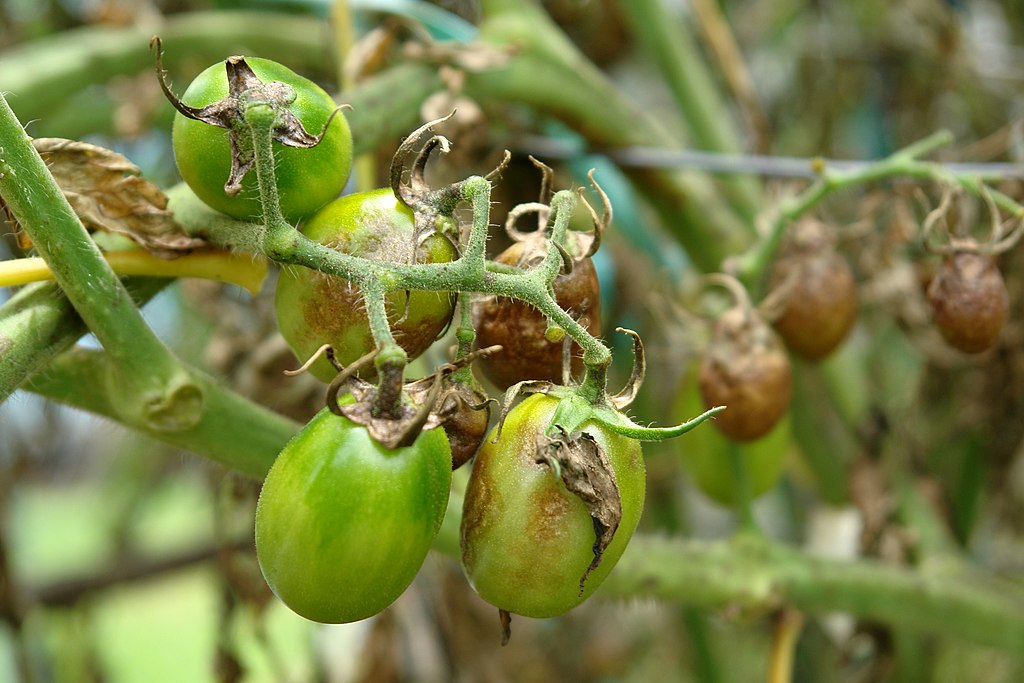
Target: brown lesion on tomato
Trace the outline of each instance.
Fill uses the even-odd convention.
[[[539,434],[534,459],[539,463],[546,463],[561,480],[568,492],[577,497],[585,506],[593,524],[595,535],[593,547],[593,559],[580,578],[579,587],[580,595],[584,592],[586,579],[601,563],[604,552],[611,543],[622,519],[622,509],[621,498],[614,471],[604,449],[589,433],[581,432],[569,435],[559,427],[559,435],[552,437],[543,434]],[[568,507],[561,513],[568,514]]]
[[[494,516],[502,507],[500,490],[496,487],[491,473],[485,463],[478,463],[473,469],[463,505],[463,514],[460,527],[460,546],[464,566],[474,566],[476,562],[475,554],[476,544],[468,543],[469,539],[484,533],[493,523]]]

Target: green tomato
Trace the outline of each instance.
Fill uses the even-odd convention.
[[[325,343],[331,344],[340,363],[347,365],[375,348],[360,291],[348,281],[299,266],[282,268],[277,284],[275,304],[280,331],[301,362],[307,360]],[[414,224],[413,213],[397,200],[389,188],[345,196],[330,203],[310,218],[302,230],[307,237],[345,253],[381,261],[408,262],[412,260]],[[447,292],[413,291],[408,298],[408,311],[405,291],[394,291],[387,296],[387,305],[393,334],[410,358],[415,358],[430,346],[451,320],[454,308],[453,297]],[[417,263],[435,263],[453,261],[458,254],[450,239],[439,233],[431,233],[424,238],[415,250]],[[311,365],[311,373],[328,383],[337,373],[325,358]]]
[[[365,428],[323,409],[286,446],[268,473],[257,505],[255,535],[258,561],[269,586],[286,605],[305,618],[326,623],[346,623],[370,617],[391,604],[410,584],[422,564],[445,514],[451,482],[451,454],[443,429],[432,429],[421,434],[412,446],[389,451],[370,438]]]
[[[288,220],[294,222],[314,212],[341,192],[350,174],[352,162],[352,138],[346,119],[339,112],[333,119],[319,144],[309,149],[289,147],[274,141],[276,181],[283,213]],[[245,175],[240,192],[234,197],[224,193],[224,185],[232,168],[228,130],[184,117],[180,112],[175,115],[172,132],[173,153],[181,176],[197,196],[212,208],[243,221],[262,216],[255,169]],[[245,60],[263,82],[280,81],[294,88],[296,98],[290,108],[309,133],[318,136],[337,105],[322,88],[277,62],[253,57]],[[228,84],[224,63],[217,63],[207,68],[194,79],[181,98],[184,104],[198,108],[217,102],[228,95]]]
[[[677,446],[683,465],[702,492],[720,504],[728,506],[736,505],[738,499],[737,480],[729,450],[735,447],[742,459],[751,497],[758,497],[776,485],[782,474],[792,439],[789,416],[785,415],[767,434],[755,440],[741,443],[732,441],[719,430],[706,425],[694,430],[678,441]],[[692,415],[706,408],[699,392],[695,371],[688,376],[678,400],[675,414],[681,416]]]
[[[595,526],[583,502],[570,491],[546,463],[538,463],[534,457],[538,436],[545,432],[559,399],[536,393],[514,408],[506,418],[499,438],[492,432],[476,456],[464,503],[461,532],[462,562],[469,581],[482,598],[500,609],[531,617],[552,617],[566,612],[585,600],[603,581],[619,559],[640,520],[645,496],[645,471],[640,444],[589,420],[581,430],[593,437],[608,455],[621,497],[622,515],[620,524],[598,567],[587,576],[582,593],[579,581],[594,558]]]

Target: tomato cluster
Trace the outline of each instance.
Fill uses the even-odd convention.
[[[574,330],[574,340],[532,305],[498,287],[463,304],[458,359],[430,378],[403,385],[404,362],[425,352],[448,327],[455,311],[457,284],[439,291],[397,289],[424,285],[409,280],[378,288],[373,326],[367,316],[370,277],[385,277],[399,267],[456,266],[471,244],[455,217],[458,185],[432,192],[422,177],[429,151],[449,144],[435,136],[412,161],[408,184],[400,167],[423,128],[404,142],[393,166],[391,187],[339,197],[350,173],[353,140],[333,100],[317,86],[273,61],[232,58],[201,73],[178,101],[163,85],[178,111],[173,130],[174,154],[183,179],[207,205],[237,219],[301,224],[300,241],[380,267],[349,279],[293,264],[279,270],[275,303],[280,332],[306,368],[329,385],[325,407],[284,448],[265,479],[255,520],[257,556],[268,585],[297,614],[323,623],[362,620],[384,609],[409,586],[423,562],[446,513],[453,469],[473,459],[460,530],[462,566],[478,595],[504,612],[539,617],[560,615],[586,600],[612,570],[638,525],[645,497],[645,469],[639,441],[659,431],[634,425],[621,412],[636,391],[608,397],[604,384],[605,365],[584,358],[579,344],[600,333],[600,288],[591,257],[612,214],[606,195],[603,219],[590,207],[594,232],[566,236],[564,219],[557,239],[552,225],[551,169],[535,161],[544,174],[540,201],[511,214],[506,228],[515,243],[487,266],[479,241],[479,272],[524,275],[543,272],[548,315]],[[699,486],[716,500],[733,505],[770,488],[780,475],[789,437],[787,413],[792,384],[789,352],[816,362],[836,350],[856,321],[857,297],[853,272],[819,224],[808,221],[793,227],[768,276],[769,289],[779,294],[774,314],[754,308],[738,280],[726,279],[737,301],[716,320],[705,354],[682,394],[685,412],[706,409],[729,408],[686,449],[685,460]],[[993,345],[1008,314],[1007,295],[991,251],[960,242],[948,251],[928,291],[936,326],[951,345],[969,353]],[[272,109],[273,186],[258,186],[254,166],[266,173],[247,129],[254,106]],[[515,405],[511,394],[492,432],[489,399],[468,369],[474,360],[495,387],[537,392]],[[538,230],[525,235],[514,228],[515,218],[539,209]],[[642,346],[635,334],[636,384],[643,376]],[[373,366],[369,360],[387,346],[393,358]],[[739,478],[725,460],[748,467]],[[388,369],[404,353],[397,376]]]

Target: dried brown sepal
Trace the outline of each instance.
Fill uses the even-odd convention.
[[[581,577],[579,583],[579,592],[583,594],[586,580],[590,573],[600,565],[605,550],[612,541],[622,518],[621,498],[610,462],[606,454],[594,438],[584,432],[572,435],[567,434],[559,428],[559,434],[555,437],[539,434],[535,459],[538,463],[547,463],[560,478],[568,490],[583,502],[593,522],[595,537],[593,548],[594,558]]]
[[[187,118],[228,130],[231,150],[231,170],[224,186],[225,193],[232,197],[240,193],[242,180],[255,164],[255,153],[248,134],[244,129],[244,118],[246,107],[255,102],[262,102],[272,107],[275,113],[273,139],[286,146],[297,148],[312,148],[320,143],[336,115],[343,107],[336,108],[325,122],[319,134],[310,134],[290,109],[296,98],[296,93],[290,85],[277,81],[263,82],[254,72],[242,56],[232,56],[224,60],[229,92],[225,98],[200,108],[192,107],[184,103],[174,94],[166,80],[167,73],[162,64],[162,42],[157,35],[150,40],[150,47],[156,52],[156,70],[161,88],[165,96],[178,112]]]
[[[455,115],[454,111],[446,116],[427,122],[408,135],[399,146],[392,158],[390,169],[390,186],[396,197],[409,208],[415,211],[420,207],[425,197],[432,191],[424,176],[426,163],[431,153],[439,147],[442,153],[449,152],[450,144],[446,137],[434,135],[420,146],[420,139],[436,126],[448,120]],[[406,168],[410,169],[408,183],[404,178]]]
[[[480,430],[474,446],[472,434],[467,432],[457,444],[452,438],[453,464],[456,457],[462,458],[460,465],[472,457],[482,442],[489,420],[489,401],[483,393],[465,385],[451,380],[451,375],[481,357],[496,352],[495,348],[481,349],[453,362],[440,366],[434,374],[406,384],[400,388],[401,399],[391,402],[391,410],[385,414],[378,409],[382,394],[390,389],[383,386],[377,386],[359,378],[358,372],[372,363],[378,354],[375,350],[361,357],[347,367],[341,367],[334,357],[333,350],[329,346],[321,348],[317,355],[323,352],[339,372],[328,388],[326,394],[327,407],[336,415],[343,416],[366,427],[372,438],[387,448],[392,449],[412,445],[421,432],[442,426],[451,437],[450,430],[463,429],[462,419],[468,421],[471,428]],[[354,403],[341,404],[337,398],[344,390],[353,395]],[[482,428],[474,419],[475,415],[463,415],[463,411],[483,414]],[[308,367],[316,356],[302,367]]]
[[[633,363],[630,377],[621,391],[608,398],[609,402],[618,410],[622,410],[632,404],[638,394],[646,374],[646,366],[644,346],[639,334],[627,328],[617,327],[616,331],[631,335],[633,342]]]
[[[204,246],[204,240],[186,234],[167,208],[167,198],[158,187],[141,176],[140,169],[123,156],[113,151],[93,144],[59,138],[37,138],[32,143],[47,164],[48,168],[73,209],[87,229],[114,233],[126,236],[154,255],[170,259]]]

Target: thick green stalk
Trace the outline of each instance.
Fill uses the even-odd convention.
[[[725,104],[701,54],[694,43],[688,27],[681,25],[666,13],[663,0],[631,0],[618,4],[629,19],[638,43],[650,54],[658,65],[692,136],[692,142],[697,149],[733,153],[742,151],[739,135],[732,124],[732,114]],[[759,183],[754,176],[728,175],[721,179],[722,187],[734,206],[751,228],[763,205],[763,197]]]
[[[0,404],[5,400],[32,375],[46,366],[75,343],[88,330],[60,289],[54,283],[38,283],[24,288],[0,307]],[[139,304],[146,302],[171,281],[165,279],[137,278],[126,283],[130,293]]]
[[[0,94],[0,194],[41,257],[45,259],[56,281],[84,321],[114,360],[108,380],[118,384],[124,401],[118,408],[133,422],[146,421],[152,428],[173,430],[188,426],[198,417],[203,395],[168,349],[155,335],[144,320],[132,299],[79,220],[4,98]]]
[[[1024,596],[1016,586],[975,576],[959,568],[950,570],[896,567],[868,559],[848,562],[816,558],[761,538],[739,536],[729,541],[709,542],[640,536],[634,539],[598,594],[626,597],[650,596],[702,608],[763,615],[785,605],[810,614],[848,612],[860,618],[899,626],[920,632],[960,637],[1017,654],[1024,652]]]
[[[195,369],[190,372],[205,398],[199,419],[187,428],[174,431],[155,430],[147,422],[129,421],[118,409],[117,387],[112,387],[104,381],[116,360],[105,352],[76,348],[66,353],[26,383],[25,388],[54,401],[73,406],[115,420],[165,443],[188,450],[238,471],[257,477],[264,476],[283,446],[301,428],[298,423],[247,400]]]

